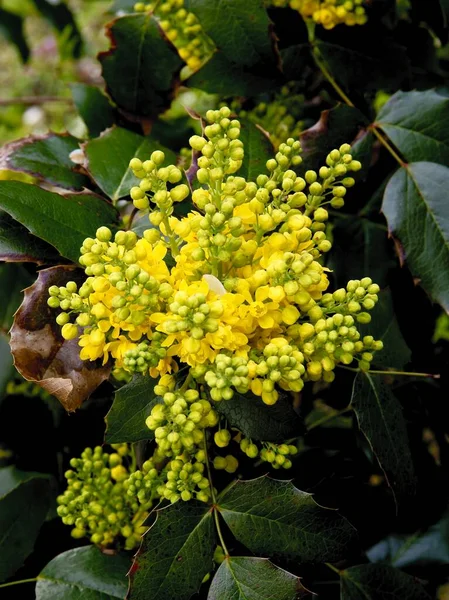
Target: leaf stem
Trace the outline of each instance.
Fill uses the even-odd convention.
[[[344,365],[338,365],[338,367],[342,369],[357,373],[361,372],[365,372],[370,374],[379,375],[396,375],[401,376],[420,377],[424,377],[438,379],[442,376],[439,374],[435,374],[415,372],[410,372],[393,370],[379,370],[371,369],[367,371],[363,371],[358,368],[349,367]]]
[[[217,531],[220,542],[226,557],[230,556],[229,552],[224,541],[219,520],[218,512],[216,508],[217,500],[213,484],[211,473],[208,453],[207,448],[206,432],[204,430],[204,449],[206,457],[206,464],[208,477],[211,491],[212,503],[213,503],[212,510]]]
[[[341,576],[341,571],[331,564],[327,562],[325,563],[324,563],[328,568],[335,572],[340,576]]]
[[[25,583],[37,582],[39,578],[35,577],[36,578],[32,578],[14,581],[1,584],[0,583],[0,588],[4,588],[8,587]]]
[[[407,164],[400,156],[390,143],[380,132],[378,128],[374,123],[368,127],[368,130],[372,132],[377,138],[383,146],[387,149],[390,154],[399,164],[402,168],[407,168]]]
[[[324,423],[334,419],[341,415],[345,413],[353,410],[351,405],[350,405],[345,408],[335,412],[329,415],[326,415],[320,419],[311,424],[307,429],[307,431],[310,431],[315,428],[318,427]]]

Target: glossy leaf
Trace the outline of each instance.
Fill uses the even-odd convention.
[[[163,150],[166,156],[166,164],[172,164],[176,162],[176,157],[173,152],[163,147],[158,142],[122,128],[114,127],[95,139],[88,141],[84,146],[84,151],[87,158],[87,168],[91,176],[103,192],[109,196],[114,202],[121,198],[129,195],[131,187],[138,184],[139,180],[134,176],[129,166],[130,159],[136,157],[146,161],[154,150]]]
[[[99,136],[104,130],[110,127],[114,124],[114,110],[107,98],[98,87],[93,86],[82,83],[72,83],[70,87],[74,103],[78,111],[86,126],[91,137]]]
[[[32,551],[39,532],[50,506],[50,481],[47,476],[37,473],[28,473],[19,471],[12,467],[0,468],[0,582],[13,575]]]
[[[11,348],[16,368],[26,380],[33,381],[58,398],[67,411],[74,411],[109,375],[110,369],[109,365],[101,365],[101,361],[82,361],[79,356],[78,338],[68,341],[62,338],[59,325],[55,321],[58,312],[47,305],[48,290],[51,285],[64,285],[69,281],[83,282],[85,278],[82,271],[69,267],[59,266],[40,271],[36,282],[25,290],[24,301],[15,316],[11,334]]]
[[[2,161],[8,169],[28,173],[40,180],[64,188],[79,191],[89,184],[88,177],[76,171],[76,166],[71,160],[69,156],[72,151],[79,149],[79,140],[69,135],[62,135],[51,133],[39,138],[31,136],[11,143],[5,146],[2,151]]]
[[[335,148],[339,148],[344,143],[351,143],[357,136],[363,127],[367,124],[367,120],[358,109],[348,106],[340,104],[334,108],[322,111],[319,121],[313,126],[301,133],[300,139],[303,150],[302,154],[303,162],[301,169],[309,169],[318,170],[320,166],[325,165],[325,159],[328,153]]]
[[[286,439],[299,436],[303,431],[300,419],[293,408],[291,397],[282,395],[276,404],[272,406],[265,405],[261,398],[249,393],[242,395],[235,391],[233,399],[215,404],[217,411],[227,419],[230,424],[238,428],[245,436],[253,439],[274,442],[280,442]]]
[[[323,508],[314,501],[311,494],[298,490],[290,481],[281,481],[264,477],[249,481],[237,480],[218,497],[218,509],[234,536],[253,553],[289,558],[301,563],[336,561],[346,555],[355,541],[356,534],[352,526],[334,510]]]
[[[126,575],[130,567],[130,557],[125,554],[106,555],[93,545],[69,550],[57,556],[46,565],[39,575],[36,587],[36,600],[87,600],[109,600],[116,599],[125,600],[128,588],[128,583]]]
[[[351,403],[357,418],[360,429],[365,436],[379,462],[389,485],[392,489],[394,495],[405,496],[414,492],[415,484],[414,469],[409,444],[406,425],[400,404],[389,387],[381,376],[360,372],[356,377],[354,383]]]
[[[6,264],[0,264],[0,329],[7,334],[12,324],[14,314],[21,304],[23,296],[22,291],[32,283],[33,278],[22,265],[4,263]]]
[[[274,157],[275,152],[273,146],[269,138],[268,134],[259,127],[247,119],[240,119],[241,125],[241,134],[239,139],[244,143],[244,157],[242,165],[237,175],[244,177],[248,181],[255,181],[259,174],[267,173],[266,164],[267,160]]]
[[[111,49],[99,55],[108,92],[120,110],[129,115],[134,119],[154,117],[169,105],[179,81],[179,72],[183,64],[176,51],[163,36],[158,24],[150,14],[135,14],[118,18],[109,25],[108,34],[111,40]]]
[[[34,236],[22,225],[13,219],[5,211],[0,211],[0,260],[7,262],[33,262],[39,264],[43,264],[49,262],[61,261],[57,252],[54,248],[39,238]]]
[[[270,65],[274,63],[274,56],[270,31],[270,21],[262,0],[247,0],[243,2],[239,0],[224,0],[220,2],[211,2],[207,0],[187,0],[186,7],[198,17],[203,31],[215,42],[218,52],[237,65],[244,67],[250,67],[256,64],[264,63],[264,68],[268,69]]]
[[[152,407],[158,402],[158,398],[154,392],[154,386],[157,381],[151,378],[148,376],[137,376],[129,383],[125,385],[116,392],[113,404],[106,418],[107,429],[105,435],[105,441],[108,443],[114,443],[135,442],[154,438],[154,432],[147,427],[145,423],[146,418],[150,415]]]
[[[400,258],[406,262],[412,274],[421,284],[431,297],[449,311],[449,209],[446,199],[446,193],[449,188],[449,168],[438,164],[427,162],[419,162],[408,165],[407,169],[401,169],[396,172],[388,183],[383,199],[382,210],[387,220],[390,233],[394,236]]]
[[[182,83],[190,88],[198,88],[206,92],[223,96],[238,96],[253,97],[264,92],[268,91],[279,84],[279,78],[272,72],[264,73],[252,72],[232,62],[226,57],[219,53],[215,53],[200,69]]]
[[[380,126],[389,138],[399,150],[407,162],[430,161],[445,165],[449,164],[449,96],[434,90],[427,90],[423,91],[396,92],[383,107],[376,118],[376,125]]]
[[[75,262],[79,259],[79,249],[86,237],[94,235],[97,228],[104,225],[111,225],[117,221],[117,211],[103,199],[93,194],[68,194],[64,196],[40,188],[36,186],[14,181],[0,181],[0,207],[23,225],[33,234],[51,244],[64,256]]]
[[[417,579],[394,568],[386,565],[369,565],[365,564],[352,567],[341,572],[341,600],[385,600],[430,600],[430,597]]]
[[[276,566],[267,559],[251,557],[227,557],[221,564],[212,581],[208,595],[208,600],[274,600],[297,600],[308,595],[307,591],[303,588],[298,577]]]
[[[132,570],[130,600],[188,600],[198,590],[204,577],[213,567],[212,558],[216,540],[215,528],[210,507],[206,504],[195,501],[186,502],[180,501],[156,512],[156,521],[145,535],[139,552],[136,557]]]

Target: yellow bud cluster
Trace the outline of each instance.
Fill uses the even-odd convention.
[[[198,70],[201,66],[212,54],[215,50],[215,46],[213,42],[206,34],[203,30],[200,23],[195,15],[186,9],[184,0],[163,0],[147,3],[143,2],[139,2],[135,4],[134,8],[137,12],[148,11],[152,13],[158,21],[161,28],[170,42],[174,45],[177,50],[179,55],[186,63],[189,68],[193,71]]]
[[[304,19],[311,19],[318,24],[322,25],[326,29],[331,29],[340,24],[344,24],[348,26],[359,25],[364,25],[367,21],[367,17],[363,4],[364,0],[290,0],[289,6],[298,11]]]

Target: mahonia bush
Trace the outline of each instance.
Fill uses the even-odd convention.
[[[138,12],[151,12],[158,21],[161,28],[177,50],[180,57],[192,71],[197,70],[211,55],[215,49],[215,45],[211,39],[205,34],[197,17],[192,13],[186,10],[184,0],[164,0],[149,3],[139,2],[135,4],[134,9]]]
[[[382,342],[360,332],[357,325],[370,323],[370,312],[377,303],[379,288],[369,277],[349,281],[346,287],[329,292],[328,270],[321,259],[332,247],[327,228],[328,208],[342,208],[347,190],[355,184],[352,174],[361,168],[360,162],[352,158],[349,143],[331,151],[318,172],[311,170],[296,174],[302,162],[300,142],[291,138],[280,144],[276,155],[266,163],[266,171],[251,182],[238,175],[245,154],[238,123],[227,106],[207,112],[204,134],[191,137],[190,146],[198,155],[197,187],[191,192],[178,166],[165,164],[164,152],[154,151],[148,160],[132,159],[129,166],[140,182],[129,191],[136,209],[149,212],[149,226],[140,239],[132,230],[113,233],[105,226],[82,244],[80,261],[88,278],[79,288],[75,282],[50,287],[48,305],[61,310],[56,318],[66,340],[78,338],[82,360],[112,362],[117,380],[126,381],[135,373],[158,379],[154,389],[159,399],[145,423],[155,436],[155,452],[140,470],[128,471],[120,462],[111,469],[111,455],[89,450],[72,465],[79,470],[68,473],[69,489],[60,499],[60,513],[68,524],[75,525],[76,535],[89,534],[94,543],[106,545],[122,534],[128,547],[134,544],[143,516],[159,499],[209,501],[214,495],[208,475],[210,451],[216,454],[210,464],[231,474],[238,468],[238,458],[218,453],[232,442],[242,453],[278,468],[289,468],[297,447],[291,444],[257,443],[222,426],[216,407],[237,394],[251,393],[268,406],[276,403],[283,392],[300,392],[306,382],[333,382],[336,366],[356,363],[361,370],[368,370],[375,351],[382,348]],[[190,197],[194,208],[183,218],[174,217],[174,206]]]

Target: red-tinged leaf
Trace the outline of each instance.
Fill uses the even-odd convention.
[[[53,285],[64,285],[71,280],[82,282],[85,276],[81,270],[68,266],[58,266],[40,271],[37,281],[25,291],[24,301],[15,316],[11,332],[11,349],[16,367],[25,379],[35,382],[59,399],[66,411],[74,411],[108,377],[110,370],[109,365],[103,366],[98,362],[82,361],[79,356],[79,347],[76,339],[68,341],[62,338],[59,325],[55,322],[56,312],[47,305],[48,288]]]

